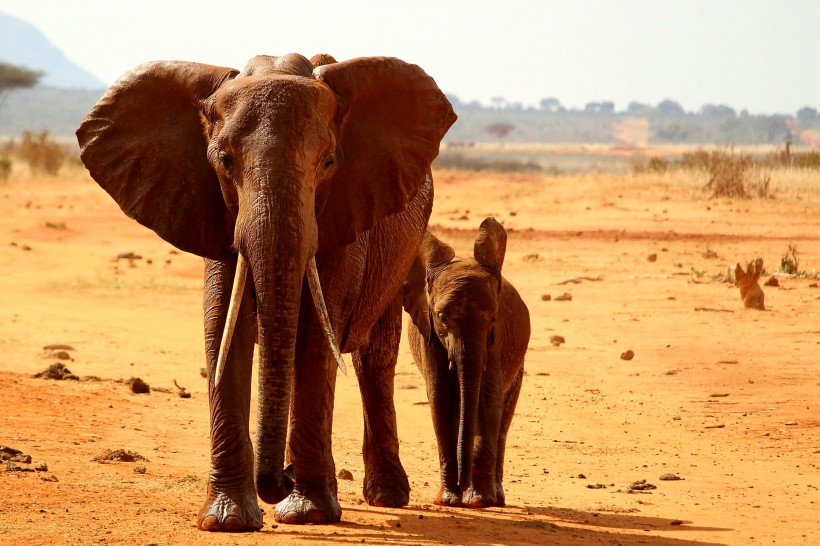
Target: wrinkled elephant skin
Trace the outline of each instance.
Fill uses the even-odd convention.
[[[412,319],[408,328],[411,351],[425,380],[438,446],[442,484],[434,503],[439,505],[481,507],[506,505],[502,483],[506,439],[522,384],[524,359],[530,335],[529,311],[516,290],[501,274],[506,247],[506,231],[494,218],[487,218],[480,226],[471,258],[457,258],[452,248],[428,232],[424,238],[403,289],[403,306]]]
[[[276,504],[275,520],[288,523],[326,523],[340,520],[331,439],[336,366],[331,349],[334,338],[345,352],[352,353],[364,405],[365,499],[372,504],[398,506],[408,503],[409,483],[399,460],[392,392],[401,318],[401,287],[425,230],[434,199],[430,166],[455,115],[442,92],[422,69],[394,58],[376,57],[337,62],[327,54],[307,59],[293,53],[282,57],[257,56],[243,70],[179,61],[150,62],[133,69],[117,81],[94,106],[77,131],[83,161],[93,177],[129,215],[180,249],[205,257],[204,315],[211,426],[211,461],[206,498],[197,520],[202,530],[241,531],[260,529],[263,517],[256,498]],[[249,435],[253,343],[259,343],[259,389],[256,452]],[[306,268],[315,260],[321,290],[305,281]],[[232,291],[238,254],[248,263]],[[220,343],[226,331],[219,381],[214,381]],[[324,302],[330,327],[323,329],[316,310]],[[235,304],[226,330],[226,319],[232,298]]]

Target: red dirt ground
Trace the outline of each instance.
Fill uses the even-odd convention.
[[[335,465],[352,471],[354,481],[339,481],[342,523],[328,526],[274,526],[269,505],[261,533],[216,536],[195,530],[195,515],[203,499],[208,465],[208,417],[201,320],[201,259],[176,252],[152,233],[124,217],[102,190],[81,174],[52,179],[19,178],[0,187],[0,443],[22,451],[48,466],[48,472],[0,471],[0,534],[5,544],[306,544],[311,543],[488,544],[819,544],[820,460],[818,280],[780,277],[780,288],[765,287],[767,311],[745,310],[736,287],[710,278],[759,255],[772,272],[791,243],[807,269],[820,262],[820,207],[816,192],[764,201],[708,200],[693,187],[640,178],[596,174],[574,177],[439,173],[432,229],[462,252],[466,252],[483,217],[493,214],[510,229],[504,274],[516,285],[530,308],[533,327],[522,394],[509,437],[505,480],[508,508],[483,510],[445,509],[431,505],[439,483],[435,442],[423,382],[403,344],[395,381],[402,459],[412,484],[410,505],[403,509],[371,508],[361,501],[361,407],[355,376],[338,378],[334,433]],[[51,381],[31,377],[54,362],[42,346],[59,343],[73,346],[67,367],[78,376],[98,376],[102,381]],[[101,464],[91,459],[109,449],[127,449],[147,457],[147,462]],[[135,396],[118,380],[137,376],[167,391]],[[645,493],[627,493],[630,483],[642,479],[658,487]],[[193,394],[189,400],[175,396],[174,379]],[[132,267],[116,255],[126,252],[141,254]],[[565,336],[565,345],[551,346],[550,335]],[[658,479],[667,472],[682,477],[678,482]],[[635,352],[632,361],[619,358],[627,349]],[[566,291],[572,301],[554,301]]]

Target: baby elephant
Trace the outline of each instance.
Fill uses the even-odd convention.
[[[506,505],[502,482],[506,438],[522,384],[524,359],[530,336],[530,321],[528,309],[513,286],[502,277],[501,272],[506,246],[506,231],[493,217],[482,222],[475,240],[473,258],[458,258],[452,248],[427,232],[404,286],[403,305],[413,321],[409,326],[409,341],[414,358],[425,380],[439,450],[441,487],[434,502],[439,505],[481,507]]]

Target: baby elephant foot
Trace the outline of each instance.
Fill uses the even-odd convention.
[[[409,496],[410,486],[406,475],[402,471],[402,475],[365,476],[363,493],[366,500],[370,506],[385,507],[390,507],[395,508],[404,506],[409,503]]]
[[[273,518],[279,523],[290,524],[326,524],[339,522],[341,518],[341,508],[338,502],[335,492],[329,490],[309,493],[303,492],[297,487],[289,496],[277,504]]]
[[[197,527],[203,531],[242,532],[260,530],[263,524],[262,513],[257,503],[255,491],[221,491],[215,490],[209,486],[208,491],[208,496],[197,517]]]
[[[470,487],[464,495],[464,506],[472,508],[480,508],[498,506],[503,506],[503,499],[501,504],[499,504],[495,488],[480,488]]]
[[[434,500],[434,504],[441,506],[445,506],[458,507],[463,506],[462,501],[462,493],[458,487],[448,487],[443,484],[442,485],[439,492]]]

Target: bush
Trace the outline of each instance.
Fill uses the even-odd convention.
[[[706,190],[710,190],[713,198],[720,197],[734,197],[745,198],[749,197],[746,186],[745,179],[746,173],[752,165],[751,159],[747,156],[724,152],[720,150],[712,151],[707,169],[711,176],[705,187]]]
[[[531,161],[521,161],[513,159],[493,160],[474,157],[467,157],[460,153],[449,153],[441,153],[434,161],[433,166],[434,168],[480,172],[511,172],[515,173],[530,172],[538,172],[542,170],[540,165]]]
[[[787,142],[783,150],[779,150],[768,155],[764,161],[771,166],[784,167],[791,167],[800,169],[815,170],[820,170],[820,153],[814,150],[803,152],[793,152],[791,148],[791,142]]]
[[[645,165],[637,164],[632,167],[635,174],[650,173],[660,174],[673,169],[704,172],[709,174],[710,178],[704,189],[711,192],[711,197],[766,198],[771,197],[770,186],[771,178],[770,171],[775,168],[794,167],[809,169],[820,169],[820,154],[813,152],[792,153],[788,144],[783,151],[778,151],[762,158],[755,158],[741,153],[737,154],[732,150],[717,149],[710,151],[699,149],[692,152],[684,152],[679,160],[666,160],[659,158],[651,158]]]
[[[3,154],[0,158],[0,181],[6,181],[9,177],[11,172],[12,164],[12,160],[8,157]]]
[[[52,140],[47,130],[44,130],[38,134],[35,134],[30,131],[25,131],[22,136],[21,142],[16,151],[20,158],[30,166],[33,173],[43,173],[51,175],[56,175],[69,153],[64,146]]]

